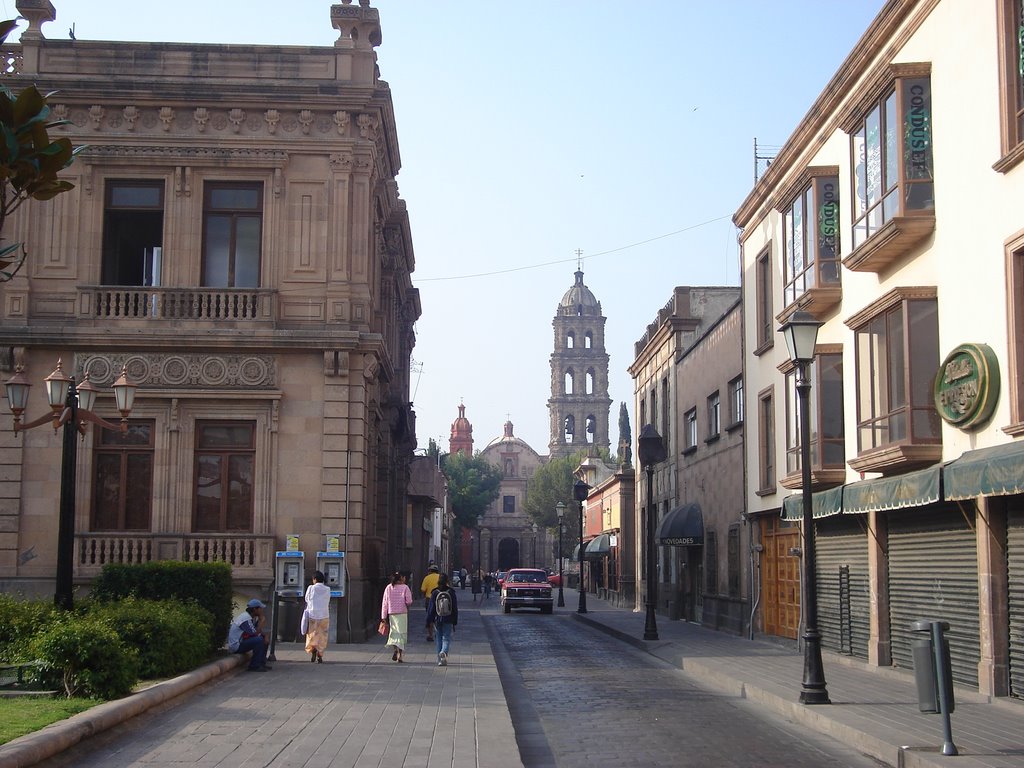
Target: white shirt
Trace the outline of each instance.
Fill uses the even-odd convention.
[[[329,605],[331,596],[329,587],[322,583],[314,583],[309,586],[305,593],[305,600],[308,613],[310,619],[324,619],[329,618]]]

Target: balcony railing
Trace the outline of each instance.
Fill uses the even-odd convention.
[[[273,321],[273,289],[177,288],[105,286],[84,286],[79,289],[79,316],[109,319],[227,321]]]
[[[107,563],[134,564],[171,560],[185,562],[225,562],[232,566],[233,576],[237,580],[265,583],[273,578],[274,558],[274,537],[269,535],[243,534],[189,534],[185,535],[163,534],[86,533],[75,535],[75,577],[85,579],[95,577]]]

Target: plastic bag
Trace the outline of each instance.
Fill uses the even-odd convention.
[[[308,633],[309,617],[309,612],[308,608],[303,611],[300,622],[300,633],[304,635]]]

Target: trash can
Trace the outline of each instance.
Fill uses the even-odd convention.
[[[914,633],[911,643],[915,680],[919,702],[919,711],[927,713],[938,713],[942,711],[938,678],[940,674],[938,664],[942,665],[942,678],[945,690],[945,700],[951,713],[954,709],[954,705],[949,648],[943,633],[949,629],[949,623],[931,619],[912,621],[910,629]],[[936,649],[936,638],[940,647]]]

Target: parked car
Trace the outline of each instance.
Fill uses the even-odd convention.
[[[556,573],[549,573],[547,577],[548,582],[551,586],[556,588],[561,586],[561,576]]]
[[[461,584],[461,578],[460,573],[457,571],[452,574],[450,581],[451,586],[455,588],[459,588]]]
[[[499,591],[503,585],[504,581],[506,577],[507,571],[497,571],[495,576],[498,586]]]
[[[545,570],[530,568],[515,568],[509,570],[505,577],[501,592],[501,598],[503,609],[506,614],[511,613],[512,608],[539,608],[542,613],[553,613],[553,602],[552,589]]]

